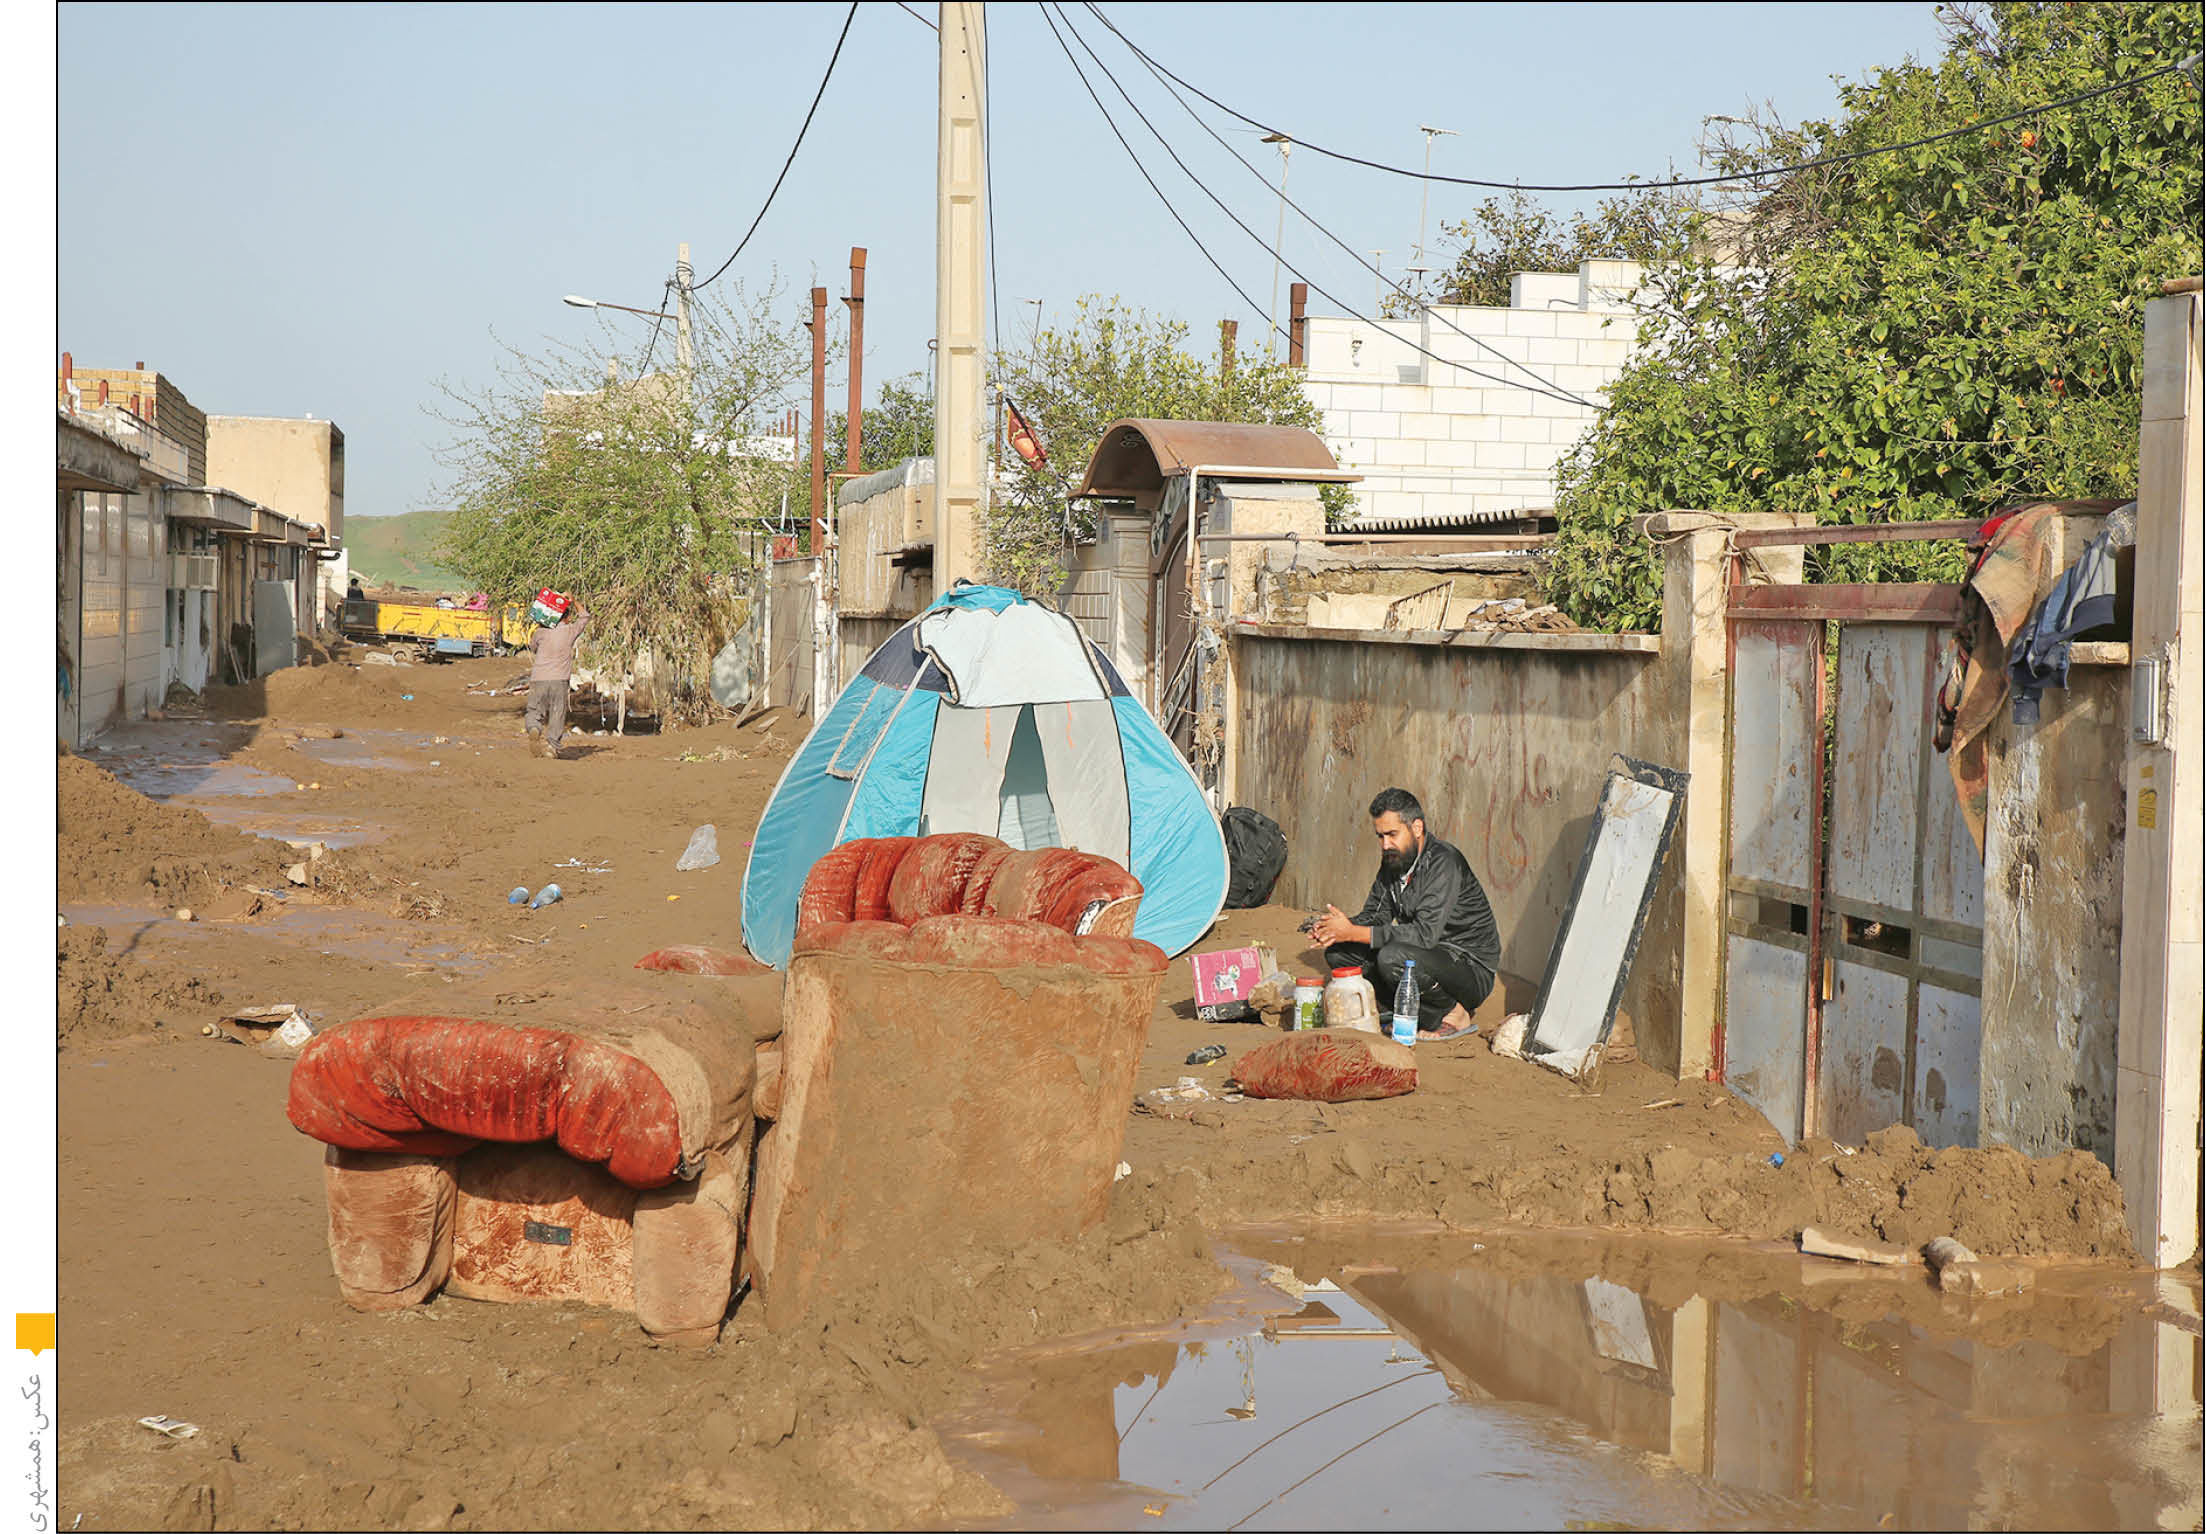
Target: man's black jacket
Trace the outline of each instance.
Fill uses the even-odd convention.
[[[1500,948],[1497,928],[1484,890],[1460,851],[1428,832],[1421,855],[1404,882],[1389,877],[1382,868],[1361,911],[1353,919],[1355,924],[1371,928],[1371,945],[1375,950],[1395,942],[1428,949],[1443,948],[1481,964],[1489,973],[1498,969]]]

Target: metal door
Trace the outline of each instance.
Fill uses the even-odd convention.
[[[1907,1123],[1933,1146],[1977,1143],[1982,927],[1982,861],[1961,817],[1947,766],[1931,746],[1930,714],[1943,629],[1927,622],[1836,622],[1836,662],[1826,682],[1826,624],[1734,615],[1724,1018],[1717,1053],[1717,1073],[1793,1143],[1807,1130],[1850,1144],[1889,1124]]]

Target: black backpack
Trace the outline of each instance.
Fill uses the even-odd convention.
[[[1225,906],[1234,910],[1261,906],[1268,900],[1287,859],[1287,843],[1279,824],[1256,810],[1237,806],[1229,809],[1223,817],[1222,827],[1229,863],[1229,879]]]

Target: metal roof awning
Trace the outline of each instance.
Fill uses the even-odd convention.
[[[261,510],[255,503],[233,492],[216,487],[172,486],[161,490],[159,504],[163,514],[172,522],[226,534],[250,536],[256,525],[256,513]]]
[[[1342,533],[1371,532],[1400,533],[1434,531],[1534,519],[1556,515],[1553,506],[1525,506],[1484,509],[1469,509],[1389,516],[1363,516],[1354,519],[1335,530]]]
[[[1363,476],[1340,468],[1320,437],[1304,427],[1149,419],[1122,419],[1107,426],[1074,499],[1104,497],[1124,498],[1155,493],[1167,478],[1197,470],[1234,478],[1352,482]]]

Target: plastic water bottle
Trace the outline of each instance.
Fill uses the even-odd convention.
[[[1391,1024],[1391,1034],[1394,1041],[1405,1046],[1415,1046],[1419,1012],[1419,988],[1415,973],[1415,960],[1407,960],[1395,994]]]
[[[509,905],[520,905],[528,903],[530,894],[525,886],[516,886],[507,897]]]
[[[562,898],[562,892],[558,883],[551,883],[543,887],[529,902],[530,909],[540,909],[558,901]]]

